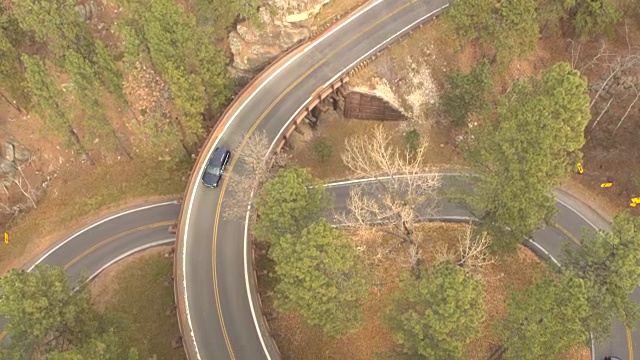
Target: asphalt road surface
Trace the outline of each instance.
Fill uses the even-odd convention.
[[[194,346],[197,359],[271,359],[270,341],[262,337],[257,330],[257,301],[246,280],[249,272],[246,256],[248,249],[244,238],[245,224],[226,220],[223,215],[228,208],[241,205],[223,201],[227,187],[234,187],[224,179],[220,189],[207,189],[198,181],[191,198],[184,200],[188,202],[182,243],[184,259],[183,278],[176,278],[179,286],[184,286],[188,323],[183,325],[187,346]],[[280,68],[278,73],[265,82],[236,113],[223,134],[216,141],[217,146],[231,147],[242,135],[264,130],[269,139],[278,139],[283,129],[317,88],[323,88],[345,69],[355,66],[368,56],[419,24],[434,16],[448,2],[443,0],[431,1],[384,0],[371,3],[368,8],[352,17],[345,23],[306,47],[300,55]],[[232,160],[228,171],[237,171]]]
[[[193,195],[187,199],[181,249],[183,268],[176,280],[184,295],[188,322],[183,325],[187,346],[194,349],[197,359],[268,359],[276,357],[268,338],[261,336],[257,300],[248,278],[251,272],[244,224],[227,220],[222,216],[229,208],[244,205],[232,203],[225,199],[225,192],[234,187],[225,180],[219,189],[207,189],[199,182],[194,184]],[[371,3],[367,9],[352,16],[349,21],[306,46],[303,52],[282,66],[255,90],[239,109],[232,113],[223,133],[215,141],[215,146],[232,147],[243,135],[263,130],[270,139],[279,140],[283,130],[317,89],[325,87],[341,74],[416,25],[429,20],[449,3],[445,0],[385,0]],[[536,240],[546,239],[549,246],[557,250],[564,233],[561,229],[549,228],[536,233]],[[560,218],[560,224],[566,220],[568,229],[578,228],[586,223],[580,216],[566,219]],[[231,161],[229,171],[241,172]],[[614,339],[627,338],[616,331]],[[560,204],[561,218],[566,212]],[[232,148],[232,153],[242,150]]]
[[[67,271],[73,284],[76,284],[83,271],[90,279],[96,276],[108,266],[125,257],[139,251],[155,246],[171,244],[175,241],[175,237],[168,232],[169,226],[175,223],[181,209],[177,200],[151,204],[135,208],[124,210],[104,218],[80,230],[66,238],[37,258],[25,265],[23,269],[32,271],[36,264],[62,266]],[[4,319],[0,323],[0,328],[4,328],[5,323]],[[0,338],[5,338],[3,333]]]
[[[176,221],[180,209],[176,201],[148,205],[133,209],[126,210],[100,220],[93,224],[78,231],[49,250],[35,261],[25,265],[24,269],[31,270],[36,263],[61,266],[65,267],[72,280],[76,281],[83,270],[92,278],[111,264],[133,253],[154,246],[173,243],[174,238],[168,232],[168,227]],[[539,230],[535,236],[535,242],[548,251],[551,256],[557,256],[563,243],[573,245],[575,239],[581,236],[583,228],[599,227],[608,230],[608,222],[579,200],[561,191],[556,191],[558,214],[555,220],[558,226]],[[601,359],[606,355],[614,353],[623,359],[628,359],[626,333],[624,327],[617,323],[616,335],[602,346],[596,348],[596,359]],[[472,215],[458,204],[443,199],[437,203],[437,211],[434,218],[427,220],[463,221]],[[346,202],[351,188],[361,183],[357,181],[348,181],[328,185],[328,190],[336,196],[333,212],[346,211]],[[453,171],[441,172],[444,187],[454,183]],[[632,338],[637,339],[637,331]],[[634,297],[637,301],[637,293]]]
[[[256,300],[246,281],[248,266],[244,224],[225,220],[222,215],[229,207],[239,205],[222,201],[229,185],[225,179],[220,189],[209,189],[197,184],[190,203],[185,236],[185,266],[183,279],[175,279],[186,288],[189,322],[185,328],[185,336],[195,343],[199,359],[263,359],[274,357],[267,352],[269,345],[256,329]],[[342,25],[305,48],[303,52],[266,81],[233,117],[232,121],[221,137],[216,140],[217,144],[228,147],[244,134],[263,130],[271,140],[279,138],[282,130],[316,89],[323,87],[344,70],[352,67],[368,56],[422,22],[427,21],[449,3],[445,0],[386,0],[375,2]],[[68,239],[45,256],[40,262],[65,266],[75,281],[81,268],[86,268],[89,274],[96,273],[115,260],[137,249],[171,241],[166,228],[170,222],[176,219],[179,210],[177,204],[165,204],[116,216]],[[536,233],[535,241],[556,255],[562,242],[571,242],[571,238],[580,235],[582,226],[607,225],[583,204],[560,192],[558,227],[544,229]],[[610,343],[598,351],[597,359],[614,348],[622,359],[627,359],[622,353],[627,347],[625,330],[617,329]],[[464,216],[465,211],[450,203],[443,203],[440,216]],[[576,215],[570,207],[577,209],[581,213]]]

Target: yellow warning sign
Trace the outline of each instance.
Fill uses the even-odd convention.
[[[613,183],[611,182],[604,182],[606,183],[601,183],[600,186],[602,188],[607,188],[612,187]]]
[[[584,172],[584,171],[583,167],[581,163],[578,163],[576,167],[577,167],[577,172],[582,175]]]

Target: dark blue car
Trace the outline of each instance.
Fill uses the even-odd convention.
[[[217,187],[220,181],[225,168],[226,167],[230,157],[230,151],[224,148],[220,147],[215,149],[213,153],[209,159],[204,173],[202,179],[204,185],[208,187],[213,188]]]

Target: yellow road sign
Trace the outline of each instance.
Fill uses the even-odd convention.
[[[600,186],[602,188],[607,188],[612,187],[613,183],[611,182],[604,182],[606,183],[601,183]]]
[[[580,162],[579,164],[578,162],[577,166],[577,170],[579,174],[583,174],[584,170]]]

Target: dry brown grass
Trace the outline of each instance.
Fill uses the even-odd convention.
[[[36,208],[18,218],[13,227],[9,229],[10,239],[9,245],[4,245],[0,254],[0,271],[5,272],[14,267],[19,267],[54,244],[58,240],[79,228],[116,209],[147,201],[157,200],[181,194],[186,184],[182,179],[192,164],[189,160],[172,169],[163,169],[160,165],[136,160],[109,165],[101,165],[81,171],[69,170],[59,174],[52,186],[47,190],[47,194]]]
[[[295,149],[287,152],[291,155],[292,165],[310,169],[312,176],[325,181],[338,180],[349,178],[350,174],[341,157],[346,139],[355,135],[371,133],[376,125],[382,125],[384,129],[395,133],[392,144],[404,152],[405,146],[402,128],[405,124],[401,122],[351,119],[345,119],[333,111],[326,111],[320,118],[318,128],[314,131],[303,125],[305,133],[304,139],[296,133],[293,134]],[[420,136],[427,136],[429,145],[425,153],[424,166],[431,169],[459,167],[464,164],[459,150],[455,148],[447,129],[440,126],[431,126],[426,134],[423,130]],[[314,153],[313,147],[316,142],[321,140],[328,144],[332,150],[330,158],[322,162],[319,156]]]
[[[131,343],[130,345],[138,349],[142,358],[148,358],[155,353],[157,360],[175,360],[186,359],[183,349],[171,349],[171,342],[179,333],[176,314],[170,311],[174,304],[172,283],[171,279],[173,270],[172,259],[163,255],[171,247],[162,247],[148,250],[127,258],[117,263],[98,276],[90,286],[93,301],[98,310],[114,315],[122,316],[128,324],[115,330]]]
[[[392,334],[384,324],[381,316],[384,312],[397,288],[397,282],[400,274],[407,270],[405,264],[397,260],[403,258],[402,250],[398,248],[389,253],[385,261],[368,262],[375,276],[376,285],[371,292],[371,297],[365,307],[365,318],[362,325],[352,333],[339,339],[334,339],[324,336],[320,330],[309,326],[297,313],[282,313],[269,322],[284,359],[308,360],[325,359],[372,359],[376,353],[383,353],[394,349],[395,345]],[[483,360],[487,358],[493,346],[499,342],[492,332],[492,325],[506,314],[505,302],[509,289],[522,289],[532,284],[550,270],[528,249],[521,247],[516,253],[501,258],[494,264],[488,266],[482,275],[483,289],[483,297],[487,319],[482,326],[482,335],[467,346],[466,358],[472,360]],[[421,242],[420,249],[427,264],[435,262],[437,249],[444,245],[453,248],[468,225],[464,224],[438,223],[421,224],[416,231]],[[368,247],[364,252],[365,259],[397,239],[382,236],[369,239]],[[589,350],[584,346],[577,346],[565,358],[580,360],[589,360]]]

